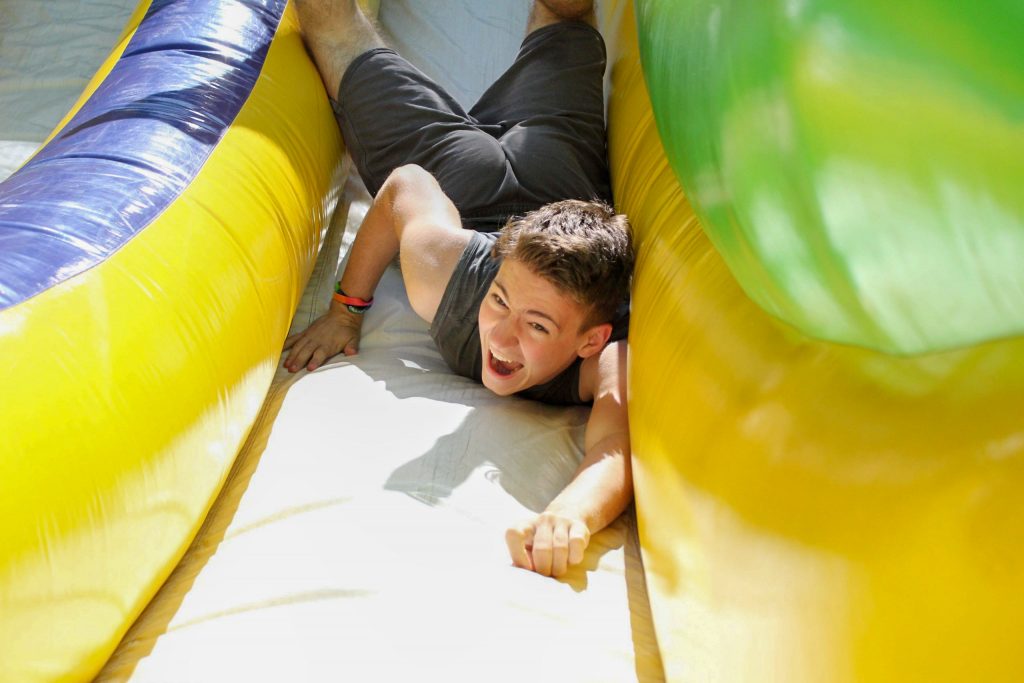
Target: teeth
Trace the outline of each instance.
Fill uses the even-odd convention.
[[[501,362],[506,363],[513,363],[514,361],[503,357],[497,353],[495,353],[492,348],[491,353],[495,359]]]

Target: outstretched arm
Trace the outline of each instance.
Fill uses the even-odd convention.
[[[507,530],[506,540],[514,565],[548,576],[562,576],[570,566],[581,563],[591,536],[615,520],[631,501],[633,493],[630,459],[630,443],[626,395],[626,341],[620,341],[609,345],[598,354],[583,361],[581,372],[581,395],[593,397],[593,406],[585,432],[585,455],[572,480],[539,517]]]
[[[340,285],[345,294],[366,300],[371,298],[384,272],[401,248],[403,252],[402,272],[410,302],[417,313],[429,322],[433,317],[448,280],[470,236],[462,229],[458,212],[432,176],[420,167],[410,165],[401,167],[392,172],[379,191],[358,232]],[[345,304],[332,300],[328,311],[303,332],[293,335],[286,340],[285,350],[291,350],[283,365],[292,373],[304,367],[312,372],[328,358],[342,351],[347,355],[357,354],[363,315],[349,311]]]

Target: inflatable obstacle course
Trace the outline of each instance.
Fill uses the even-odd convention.
[[[528,403],[501,401],[471,383],[452,381],[391,273],[384,281],[359,359],[342,359],[310,377],[276,374],[269,394],[248,404],[255,413],[223,414],[225,425],[238,430],[242,452],[227,449],[206,475],[221,477],[220,494],[206,506],[180,504],[215,490],[148,468],[146,499],[168,513],[107,558],[104,526],[120,511],[93,518],[87,501],[69,501],[96,542],[79,549],[89,559],[104,557],[107,596],[134,589],[145,596],[68,641],[54,643],[46,632],[68,598],[55,595],[49,622],[13,643],[4,664],[20,680],[247,680],[331,678],[343,670],[362,680],[403,680],[428,670],[444,671],[450,680],[472,680],[511,648],[537,653],[566,679],[618,682],[645,670],[644,681],[660,678],[630,516],[594,537],[585,566],[562,584],[510,567],[502,535],[504,526],[536,511],[566,483],[580,457],[584,411],[544,409]],[[328,300],[331,277],[352,233],[329,230],[295,324],[304,328]],[[283,133],[338,151],[316,136],[320,126],[335,127],[316,78],[297,83],[322,102],[304,112],[285,111],[293,120],[316,124]],[[148,566],[165,534],[181,540],[165,566]],[[44,558],[71,544],[60,528],[34,549]],[[133,530],[155,514],[122,512],[119,523]],[[186,24],[163,4],[139,14]],[[286,10],[275,38],[294,37],[294,17]],[[38,573],[38,585],[59,591],[65,576]],[[224,268],[244,270],[251,259],[210,257]],[[315,219],[298,219],[314,248],[320,227]],[[41,505],[22,513],[29,523],[44,524],[48,511]],[[225,186],[210,207],[233,203],[234,191]],[[260,172],[247,169],[231,176],[241,188]],[[272,51],[255,87],[282,76],[268,69]],[[216,3],[216,10],[244,15],[233,3]],[[17,603],[10,583],[1,610]],[[84,619],[64,611],[65,624],[86,624]],[[183,458],[207,453],[185,443]],[[350,200],[346,194],[338,220],[343,228]],[[508,668],[490,677],[520,677],[518,669]],[[261,303],[259,296],[232,302],[241,306]],[[287,317],[294,303],[272,304]],[[275,149],[250,149],[254,161]],[[137,577],[126,574],[133,562],[142,565]],[[317,171],[333,189],[329,168]],[[178,530],[164,525],[166,515],[179,523]],[[100,434],[96,450],[112,447]],[[224,341],[238,355],[235,338]],[[568,621],[583,626],[565,633]]]
[[[328,211],[340,147],[322,89],[283,4],[208,3],[209,21],[189,3],[142,4],[114,54],[133,59],[197,60],[208,77],[96,106],[120,64],[112,56],[43,152],[0,190],[0,212],[25,205],[25,175],[90,159],[76,144],[99,140],[109,124],[118,143],[144,137],[116,127],[145,121],[165,147],[140,160],[94,154],[163,184],[178,174],[151,170],[214,128],[185,103],[236,64],[260,65],[248,96],[196,174],[154,219],[99,257],[94,239],[114,230],[94,225],[89,237],[15,220],[0,225],[0,239],[29,232],[85,247],[86,255],[45,275],[48,285],[0,310],[0,347],[4,360],[0,479],[5,545],[0,554],[0,680],[191,680],[329,678],[342,671],[362,680],[397,680],[430,671],[451,680],[475,680],[509,649],[542,653],[557,680],[726,681],[1013,680],[1020,669],[1021,479],[1024,346],[1012,328],[954,339],[961,317],[926,308],[871,323],[854,284],[878,279],[832,280],[846,258],[868,270],[915,253],[879,239],[853,257],[815,251],[830,228],[761,210],[762,188],[795,189],[797,208],[818,201],[804,172],[829,166],[851,144],[832,123],[832,97],[847,97],[848,124],[877,132],[863,88],[837,89],[834,83],[868,84],[909,55],[939,83],[984,84],[986,100],[939,97],[918,133],[922,139],[965,130],[958,106],[1007,113],[1010,127],[990,126],[1005,150],[1014,150],[1017,92],[1005,39],[1021,26],[1015,7],[998,3],[956,22],[951,4],[911,7],[933,30],[931,54],[949,54],[935,65],[920,61],[922,30],[873,3],[855,11],[825,3],[740,5],[641,1],[614,3],[602,7],[611,60],[610,143],[617,204],[634,219],[640,250],[631,338],[631,411],[643,575],[627,517],[595,539],[584,568],[561,584],[502,566],[501,523],[543,505],[572,472],[582,416],[493,399],[448,377],[389,272],[361,353],[308,376],[271,378],[290,313],[312,268],[311,299],[325,303],[341,237],[328,233],[317,269],[312,260]],[[1002,156],[981,154],[979,129],[933,156],[937,164],[964,158],[935,196],[925,191],[913,217],[948,215],[927,199],[989,196],[991,203],[957,203],[958,211],[987,216],[977,242],[1003,246],[973,255],[974,274],[1001,278],[988,311],[1013,300],[1013,276],[997,268],[1019,257],[1020,208],[990,173]],[[803,154],[820,165],[776,164],[775,123],[804,104],[819,119],[798,119]],[[963,222],[931,233],[930,257],[955,261]],[[26,249],[0,249],[4,296],[27,268]],[[872,68],[832,83],[812,67],[868,59]],[[221,40],[223,35],[268,37],[264,60]],[[847,173],[842,196],[873,198],[870,174]],[[808,252],[830,259],[792,275],[775,263]],[[729,152],[687,161],[687,136]],[[910,301],[916,280],[878,271]],[[967,285],[943,306],[979,302],[980,288]],[[677,99],[679,82],[706,95],[705,103]],[[90,213],[116,219],[135,212],[130,203]],[[495,665],[489,680],[520,679],[521,670]],[[853,316],[831,331],[804,326],[800,314],[813,323]],[[902,159],[931,158],[913,135]],[[856,335],[865,348],[829,340],[835,329]],[[928,180],[915,163],[880,168]],[[949,34],[992,37],[989,48],[973,39],[939,44]],[[156,43],[133,42],[155,18]],[[826,207],[852,222],[858,204]],[[795,103],[775,83],[804,85]],[[670,27],[695,32],[686,42],[669,40]],[[810,44],[834,61],[806,60]],[[927,317],[913,334],[895,324]],[[213,41],[196,32],[208,24],[219,28]],[[809,69],[793,81],[786,64]],[[882,142],[852,149],[863,158]]]
[[[617,207],[629,214],[640,238],[631,331],[631,430],[634,450],[636,506],[652,612],[668,681],[1014,681],[1023,664],[1019,618],[1024,506],[1016,492],[1024,485],[1024,337],[1010,333],[1023,307],[1001,308],[1023,291],[1007,266],[1023,257],[1024,213],[1019,194],[1008,190],[1024,167],[1008,162],[1020,140],[1020,53],[1009,49],[1009,38],[1024,34],[1017,6],[997,2],[971,11],[950,4],[718,3],[640,0],[634,30],[630,3],[612,3],[608,25],[613,49],[610,150]],[[907,356],[928,338],[890,327],[883,335],[850,337],[884,329],[893,319],[878,311],[871,326],[825,327],[824,304],[839,312],[849,295],[866,301],[884,292],[900,321],[937,334],[928,341],[944,349],[961,332],[959,348]],[[837,242],[815,253],[830,226],[819,219],[838,214],[863,249],[841,250]],[[1004,328],[960,326],[972,318],[972,296]],[[826,168],[847,153],[856,172],[831,179]],[[900,354],[819,340],[840,330],[845,340],[892,348]],[[775,304],[783,295],[803,303],[788,312],[808,317],[811,327]],[[791,129],[777,127],[790,114],[811,108]],[[909,69],[930,78],[893,81]],[[838,187],[839,195],[814,194],[815,188]],[[914,268],[929,260],[927,283]],[[896,211],[878,222],[877,205]],[[817,205],[824,213],[808,216],[801,206]],[[966,99],[958,93],[970,85],[976,92]],[[954,212],[945,198],[962,197]]]
[[[265,396],[295,304],[311,268],[320,230],[328,214],[333,173],[340,157],[340,140],[316,73],[304,52],[294,15],[282,2],[259,4],[189,1],[144,3],[133,16],[124,37],[45,147],[0,186],[0,354],[4,359],[0,421],[0,503],[4,541],[0,561],[0,679],[24,681],[84,678],[95,673],[184,552],[219,490]]]
[[[638,2],[640,49],[658,128],[671,164],[712,242],[747,295],[765,310],[814,338],[906,355],[948,350],[1024,334],[1024,271],[1018,265],[1024,247],[1022,178],[1024,95],[1024,11],[1015,0],[998,0],[970,10],[955,2],[848,2],[837,1],[736,3],[717,0],[650,0]]]

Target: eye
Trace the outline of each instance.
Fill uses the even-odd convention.
[[[508,308],[506,303],[498,293],[492,293],[491,296],[492,299],[496,305],[502,308]]]
[[[538,323],[530,323],[530,325],[534,330],[544,334],[549,334],[549,331],[542,325]]]

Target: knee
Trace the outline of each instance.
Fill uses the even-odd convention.
[[[563,20],[580,20],[586,18],[593,8],[593,0],[537,0],[535,4],[543,5],[548,11]]]

